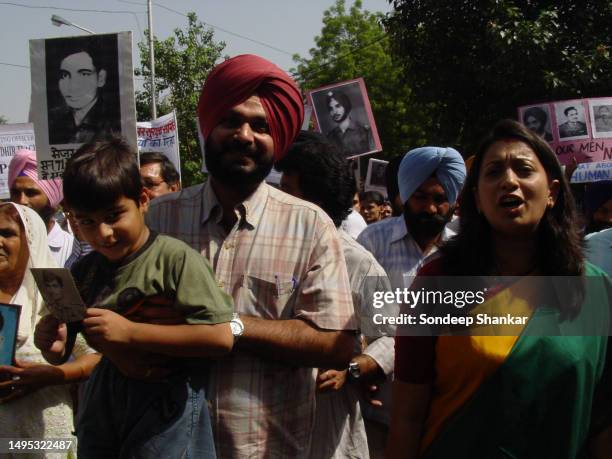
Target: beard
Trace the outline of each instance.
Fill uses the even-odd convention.
[[[210,174],[216,180],[227,185],[231,185],[236,188],[241,189],[248,189],[262,182],[272,169],[273,165],[273,156],[268,156],[260,151],[254,145],[246,145],[230,139],[227,144],[221,145],[216,144],[210,141],[206,142],[205,155],[206,166]],[[249,157],[254,164],[249,169],[244,163],[244,158]]]
[[[447,215],[432,215],[424,212],[418,213],[412,212],[406,203],[404,207],[404,217],[408,228],[413,237],[417,238],[433,238],[442,232],[447,223],[451,220],[453,213],[453,208],[451,207]]]

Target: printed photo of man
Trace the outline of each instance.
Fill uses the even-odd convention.
[[[574,106],[572,105],[565,108],[563,112],[566,118],[565,122],[559,125],[559,138],[572,138],[587,135],[587,128],[584,119],[584,112],[581,106]]]
[[[594,107],[595,119],[595,130],[599,133],[612,133],[612,105],[600,105]]]
[[[340,90],[335,90],[327,92],[326,102],[329,115],[335,126],[333,129],[326,134],[327,138],[341,148],[347,156],[357,155],[363,153],[374,150],[374,142],[372,136],[371,129],[369,125],[359,123],[351,117],[352,104],[350,98]]]
[[[342,151],[346,158],[351,158],[377,152],[382,150],[368,98],[364,82],[361,78],[339,83],[319,88],[309,92],[308,97],[313,107],[317,129]]]
[[[549,119],[548,108],[545,106],[536,106],[527,108],[522,115],[523,124],[529,129],[544,139],[548,142],[552,142],[553,138],[549,126]]]
[[[103,35],[91,37],[75,37],[67,39],[46,40],[47,94],[50,144],[81,144],[121,132],[117,66],[117,41],[115,35]]]

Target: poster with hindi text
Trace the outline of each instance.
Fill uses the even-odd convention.
[[[162,153],[172,162],[181,177],[181,170],[179,144],[178,128],[175,110],[156,119],[146,122],[137,122],[138,149],[139,153],[152,152]]]
[[[10,124],[0,125],[0,199],[8,199],[10,194],[8,183],[8,170],[10,162],[17,151],[22,149],[35,150],[34,126],[30,123],[21,123],[17,124]]]

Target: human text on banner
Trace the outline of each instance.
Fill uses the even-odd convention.
[[[34,124],[37,152],[39,179],[51,179],[62,176],[66,162],[82,144],[112,136],[121,136],[136,151],[137,147],[135,102],[134,93],[131,31],[119,33],[30,40],[30,51],[32,94],[31,120]]]
[[[570,164],[575,160],[579,163],[586,163],[612,161],[612,97],[566,100],[527,105],[518,108],[519,121],[546,140],[563,164]]]
[[[9,198],[8,176],[8,170],[9,164],[13,157],[16,151],[22,149],[35,150],[34,126],[29,123],[21,123],[19,124],[14,124],[0,125],[0,199],[5,199]]]
[[[137,122],[138,149],[139,153],[152,152],[158,152],[163,154],[170,159],[181,176],[178,127],[175,110],[154,120],[143,122]]]

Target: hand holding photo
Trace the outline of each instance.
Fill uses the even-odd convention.
[[[32,268],[31,271],[38,287],[48,308],[52,315],[62,322],[69,323],[83,320],[86,310],[86,306],[79,293],[75,283],[69,270],[65,268]]]
[[[0,304],[0,365],[13,365],[15,353],[17,336],[21,306],[10,304]]]

